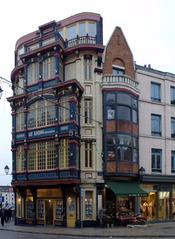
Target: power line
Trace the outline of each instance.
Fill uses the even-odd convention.
[[[70,111],[70,109],[58,103],[56,103],[56,102],[45,97],[44,96],[42,93],[40,96],[39,94],[39,97],[52,103],[56,104],[57,106],[67,110]],[[98,124],[102,125],[102,122],[99,121],[87,116],[81,114],[77,112],[73,112],[78,116],[79,116],[83,118],[89,119],[91,121],[98,123]],[[1,81],[9,85],[10,86],[13,84],[8,80],[3,77],[0,76]],[[25,90],[25,88],[20,86],[16,86],[19,88],[23,90]]]

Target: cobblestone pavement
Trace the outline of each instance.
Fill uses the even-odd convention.
[[[69,228],[49,226],[16,226],[12,223],[7,223],[4,227],[0,226],[0,239],[5,239],[1,235],[6,232],[12,232],[24,233],[32,233],[39,236],[35,238],[43,238],[38,235],[41,234],[45,234],[45,238],[82,238],[119,238],[168,238],[175,238],[175,222],[165,222],[167,223],[162,223],[148,224],[141,226],[124,227],[102,228]],[[56,235],[58,237],[48,237]],[[35,239],[34,238],[32,234],[32,238]],[[16,237],[19,238],[21,237]]]

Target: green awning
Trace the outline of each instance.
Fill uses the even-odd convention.
[[[108,181],[107,184],[110,189],[117,195],[124,196],[128,195],[129,196],[146,196],[148,195],[147,192],[140,188],[139,184],[136,182],[120,182]]]

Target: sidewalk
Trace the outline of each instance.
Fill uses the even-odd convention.
[[[12,222],[4,225],[4,227],[0,226],[0,230],[5,230],[19,232],[24,232],[40,234],[60,235],[65,236],[75,236],[92,237],[128,237],[130,236],[139,238],[146,237],[163,237],[165,238],[170,237],[175,238],[175,222],[158,223],[152,224],[148,224],[141,226],[125,227],[102,228],[96,227],[98,228],[69,228],[50,226],[15,226]]]

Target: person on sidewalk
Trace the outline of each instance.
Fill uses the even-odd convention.
[[[1,211],[1,225],[4,226],[5,213],[3,208]]]

